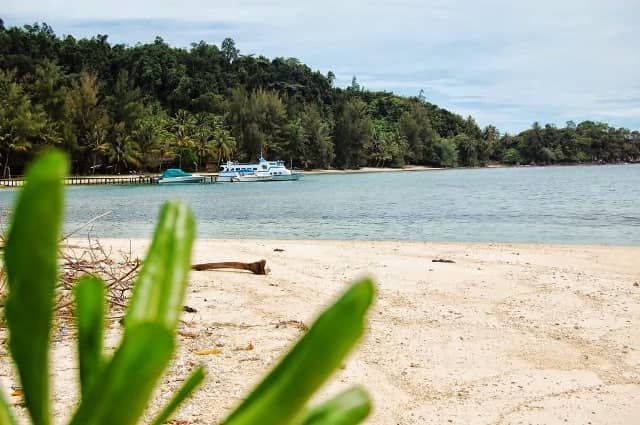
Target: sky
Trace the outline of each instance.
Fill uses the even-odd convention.
[[[256,54],[271,57],[295,57],[315,70],[335,72],[337,86],[350,85],[353,75],[365,89],[391,91],[400,95],[416,96],[422,89],[427,100],[464,116],[472,115],[481,126],[492,124],[503,132],[515,133],[527,128],[535,121],[563,126],[569,119],[578,122],[588,119],[607,122],[614,126],[640,130],[640,0],[539,0],[535,1],[501,0],[367,0],[279,0],[270,2],[258,0],[219,1],[215,0],[112,0],[108,2],[88,0],[3,0],[0,16],[7,26],[19,26],[36,22],[47,22],[58,35],[70,34],[78,38],[107,33],[111,42],[131,44],[150,42],[158,35],[173,46],[184,47],[201,40],[219,45],[224,38],[233,37],[241,54]]]

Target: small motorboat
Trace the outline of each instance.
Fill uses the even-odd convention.
[[[187,173],[180,169],[168,169],[163,172],[162,176],[157,179],[158,184],[166,184],[189,183],[204,183],[206,177],[195,174]]]

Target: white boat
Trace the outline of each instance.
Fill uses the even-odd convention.
[[[239,182],[262,181],[282,181],[299,180],[303,174],[292,172],[285,167],[284,162],[280,160],[274,161],[268,161],[261,157],[257,163],[241,163],[229,161],[223,165],[218,175],[217,182]]]
[[[189,183],[202,183],[205,181],[205,177],[200,175],[187,173],[179,169],[168,169],[163,172],[163,175],[157,179],[158,184],[166,184]]]
[[[266,172],[258,171],[252,174],[245,174],[232,177],[232,182],[249,182],[268,181],[273,181],[273,176]]]

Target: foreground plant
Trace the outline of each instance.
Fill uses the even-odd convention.
[[[105,285],[99,278],[87,275],[78,282],[75,291],[80,387],[80,402],[71,420],[72,425],[135,424],[145,412],[154,388],[174,354],[176,329],[186,289],[194,231],[194,219],[186,205],[174,202],[163,207],[150,250],[139,274],[125,318],[122,341],[113,354],[105,353],[102,346],[105,321]],[[37,161],[27,174],[27,183],[18,198],[5,250],[5,264],[9,289],[5,312],[9,335],[9,348],[18,372],[28,412],[34,425],[51,425],[48,356],[58,270],[56,257],[63,214],[63,178],[69,165],[61,153],[49,153]],[[308,408],[307,404],[312,395],[341,364],[364,330],[364,318],[373,298],[372,281],[364,280],[352,286],[335,304],[325,311],[295,346],[223,423],[228,425],[271,424],[314,425],[348,425],[360,423],[370,412],[370,401],[364,389],[355,387],[314,408]],[[198,366],[153,421],[154,425],[164,423],[204,379],[204,369]],[[0,393],[0,425],[16,423],[4,397]]]

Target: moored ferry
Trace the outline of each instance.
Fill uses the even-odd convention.
[[[268,161],[261,157],[257,163],[241,163],[229,161],[223,165],[218,175],[217,182],[238,182],[261,181],[280,181],[299,180],[303,174],[293,172],[286,168],[283,161],[279,160],[275,161]]]

